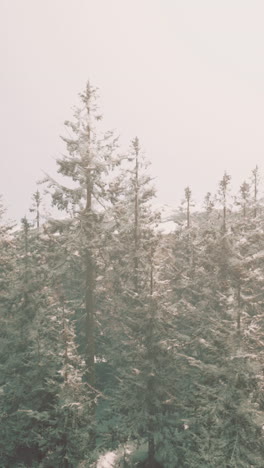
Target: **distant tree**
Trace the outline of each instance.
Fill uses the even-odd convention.
[[[245,180],[240,187],[239,193],[240,197],[240,198],[237,202],[237,204],[241,206],[243,213],[243,217],[246,218],[248,205],[249,205],[250,197],[250,186]]]
[[[252,172],[253,193],[253,205],[254,209],[253,214],[254,212],[254,217],[256,217],[258,212],[258,196],[260,179],[260,175],[258,166],[256,166],[254,170]]]
[[[187,227],[188,229],[190,226],[190,216],[191,198],[191,191],[189,187],[186,187],[185,190],[185,195],[186,209]]]
[[[262,401],[260,397],[260,390],[263,385],[258,369],[259,364],[252,350],[259,348],[260,315],[254,323],[259,323],[254,332],[245,308],[245,295],[246,291],[250,303],[248,287],[250,283],[247,266],[249,259],[246,253],[248,229],[240,216],[234,214],[228,218],[227,205],[227,191],[229,179],[224,177],[220,185],[220,196],[224,214],[220,222],[211,210],[205,218],[202,213],[196,217],[195,246],[195,261],[190,268],[185,241],[184,230],[177,228],[172,246],[171,259],[166,266],[171,283],[170,299],[177,311],[174,322],[175,326],[182,378],[177,387],[177,394],[182,404],[181,412],[183,420],[188,422],[188,430],[184,431],[181,445],[177,448],[181,455],[181,466],[191,467],[202,466],[261,466],[263,454],[263,443],[261,435],[261,427]],[[250,335],[251,347],[250,352],[247,343],[247,335]],[[260,283],[254,279],[260,294]],[[255,249],[261,253],[261,247],[256,245]]]
[[[31,209],[30,207],[30,212],[35,213],[36,227],[39,232],[40,226],[40,207],[42,200],[39,190],[38,190],[33,194],[32,199],[33,203]]]
[[[223,217],[223,222],[222,226],[224,233],[226,230],[227,208],[229,185],[232,177],[225,172],[223,178],[220,180],[219,185],[218,191],[219,201],[222,207]]]

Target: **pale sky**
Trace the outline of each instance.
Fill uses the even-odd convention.
[[[55,160],[64,149],[59,137],[64,133],[63,122],[71,119],[73,106],[78,103],[77,94],[82,91],[88,78],[100,91],[100,104],[106,128],[115,129],[120,136],[121,147],[127,148],[131,139],[138,136],[152,165],[152,173],[157,177],[158,199],[161,204],[177,205],[181,199],[185,186],[190,185],[195,200],[200,201],[207,191],[214,191],[225,170],[231,174],[235,190],[257,164],[263,169],[264,141],[264,0],[0,0],[1,108],[1,155],[0,188],[10,216],[19,220],[27,211],[32,193],[36,190],[36,181],[42,177],[43,171],[55,175]]]

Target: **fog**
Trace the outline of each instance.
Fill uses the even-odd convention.
[[[173,206],[179,202],[187,185],[191,187],[194,200],[200,201],[208,190],[213,190],[225,170],[231,174],[235,190],[257,164],[262,167],[264,148],[263,130],[264,126],[264,32],[263,28],[264,6],[263,1],[227,0],[219,2],[208,0],[63,0],[2,0],[0,4],[1,50],[1,125],[2,131],[0,189],[10,216],[19,220],[27,211],[32,193],[36,190],[36,183],[46,171],[55,175],[56,169],[55,159],[65,150],[59,136],[64,133],[63,121],[72,117],[73,106],[78,103],[78,93],[82,91],[88,79],[99,88],[101,110],[104,116],[105,129],[115,129],[120,136],[120,148],[126,150],[131,139],[138,136],[152,165],[152,172],[156,179],[159,203]]]

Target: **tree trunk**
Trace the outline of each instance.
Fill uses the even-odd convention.
[[[90,241],[91,243],[92,218],[92,189],[91,170],[88,166],[86,180],[86,209],[85,207],[86,225],[87,244],[85,256],[85,300],[86,322],[86,357],[87,375],[88,383],[93,387],[95,383],[95,352],[94,321],[94,290],[95,286],[94,277],[94,265],[92,255]],[[89,125],[88,127],[88,143],[87,164],[89,167],[90,161],[89,162],[90,140]]]
[[[237,333],[240,343],[241,329],[241,288],[240,284],[238,284],[237,293]]]
[[[94,292],[95,288],[94,271],[94,263],[91,249],[92,231],[92,189],[91,170],[88,166],[86,182],[86,207],[85,211],[86,221],[86,229],[87,243],[85,255],[85,302],[86,324],[86,347],[85,351],[86,371],[87,382],[92,389],[95,385],[95,335],[94,302]],[[93,398],[90,410],[91,418],[91,425],[89,429],[90,445],[91,450],[95,449],[96,445],[96,408],[94,400]],[[90,136],[88,131],[88,153],[89,153],[90,140]],[[88,159],[87,164],[90,165],[89,154],[88,155]]]
[[[94,387],[95,381],[95,354],[94,325],[94,273],[93,262],[90,254],[87,250],[86,255],[86,286],[85,299],[86,321],[86,357],[87,373],[88,383]]]
[[[254,189],[254,216],[256,219],[257,215],[257,205],[258,187],[258,166],[256,166],[256,167],[253,171]]]
[[[139,175],[139,167],[138,162],[139,148],[138,139],[136,138],[133,143],[134,145],[136,161],[135,164],[135,194],[134,217],[134,250],[135,248],[134,255],[134,284],[135,292],[138,292],[138,266],[139,232],[139,183],[138,179]]]
[[[148,461],[149,467],[153,466],[154,465],[155,457],[155,447],[154,438],[152,434],[149,434],[148,439]]]

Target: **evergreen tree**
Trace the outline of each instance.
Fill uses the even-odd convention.
[[[95,283],[100,254],[100,250],[103,248],[106,217],[106,211],[110,197],[108,180],[109,172],[117,162],[113,154],[115,149],[115,141],[110,133],[103,135],[102,140],[97,137],[95,124],[101,117],[97,114],[96,97],[96,90],[88,83],[86,89],[80,96],[82,107],[75,110],[75,122],[65,121],[66,128],[72,133],[72,137],[63,137],[63,141],[66,143],[68,154],[57,160],[58,172],[65,177],[69,177],[76,185],[72,188],[68,188],[56,182],[50,178],[46,178],[52,190],[52,203],[60,209],[72,214],[67,220],[57,223],[59,229],[68,228],[68,253],[77,251],[82,262],[84,299],[86,319],[86,349],[85,353],[87,366],[88,381],[94,386],[95,380]]]
[[[30,212],[34,213],[35,215],[35,220],[37,231],[39,231],[40,227],[40,207],[42,200],[39,190],[38,190],[33,194],[32,198],[33,202],[31,209],[30,207]]]
[[[76,351],[73,323],[68,319],[66,310],[57,301],[52,286],[54,276],[50,272],[51,265],[49,255],[50,244],[42,233],[32,230],[26,218],[22,221],[22,230],[17,232],[14,238],[16,249],[16,268],[13,272],[13,287],[10,296],[8,315],[3,333],[4,337],[1,353],[1,381],[2,389],[0,401],[1,429],[1,459],[6,466],[15,467],[21,462],[28,466],[57,466],[63,468],[76,466],[76,462],[87,456],[88,437],[85,432],[89,426],[89,400],[82,380],[83,370]]]
[[[157,263],[159,255],[159,244],[160,236],[156,233],[160,215],[154,212],[151,205],[154,194],[150,177],[146,171],[147,167],[140,149],[139,141],[136,137],[132,142],[123,180],[125,187],[121,192],[120,200],[115,204],[115,229],[117,241],[114,253],[114,265],[112,274],[115,297],[113,297],[115,313],[110,324],[110,342],[108,360],[112,366],[116,381],[109,392],[112,409],[115,415],[109,431],[119,441],[136,441],[140,443],[147,442],[147,457],[148,466],[152,466],[157,455],[171,462],[171,445],[174,432],[173,417],[168,425],[168,414],[173,411],[173,402],[170,397],[174,383],[173,374],[173,357],[168,349],[169,333],[170,329],[165,295],[161,288]]]

